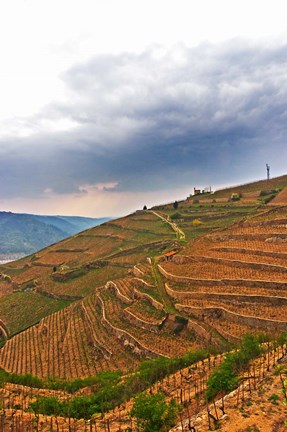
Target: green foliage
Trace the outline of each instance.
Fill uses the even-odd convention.
[[[55,378],[50,379],[46,386],[47,388],[57,390],[64,390],[70,393],[74,393],[79,390],[85,387],[91,386],[95,386],[95,388],[102,388],[115,385],[120,381],[121,373],[120,371],[105,371],[107,372],[102,372],[96,375],[85,378],[80,378],[73,380],[68,381],[62,380],[58,380]]]
[[[173,204],[173,208],[176,209],[178,208],[178,203],[176,200]]]
[[[279,188],[275,188],[277,189],[267,190],[263,190],[261,191],[259,196],[261,197],[268,196],[273,194],[275,195],[283,189]]]
[[[48,297],[45,296],[40,293],[31,291],[29,292],[21,292],[14,292],[1,298],[0,309],[0,314],[1,318],[6,324],[9,330],[10,336],[11,336],[37,323],[45,316],[53,313],[69,305],[72,301],[65,300],[61,300]]]
[[[287,332],[283,332],[277,337],[277,341],[276,341],[278,345],[282,345],[286,343],[287,341]]]
[[[207,357],[208,352],[204,350],[196,350],[181,356],[183,357],[169,359],[160,357],[150,360],[143,361],[140,366],[139,371],[137,376],[139,380],[142,385],[141,391],[155,383],[155,382],[164,378],[164,377],[185,367],[187,367]]]
[[[12,373],[7,372],[0,368],[0,385],[6,382],[28,386],[34,388],[45,388],[55,390],[62,390],[66,391],[70,393],[74,393],[79,390],[85,387],[94,385],[96,388],[100,388],[117,384],[120,380],[121,372],[119,371],[110,372],[110,371],[100,373],[96,375],[81,379],[80,378],[73,380],[64,380],[55,378],[49,378],[45,381],[37,377],[30,374],[26,374],[20,375]]]
[[[146,393],[142,393],[136,397],[133,407],[131,411],[131,416],[136,418],[137,422],[138,430],[144,432],[153,432],[167,431],[175,424],[178,408],[178,407],[173,399],[168,403],[165,402],[165,398],[162,393],[158,393],[154,395],[149,395]]]
[[[240,356],[244,363],[245,366],[251,359],[255,358],[260,355],[261,351],[260,343],[259,342],[257,338],[253,335],[249,333],[248,333],[244,335],[240,344],[238,356]]]
[[[0,334],[0,348],[3,347],[6,341],[5,337]]]
[[[236,193],[232,193],[230,199],[232,201],[239,201],[240,199],[240,194]]]
[[[175,213],[174,213],[170,215],[170,219],[175,220],[182,218],[182,217],[181,213],[177,212]]]
[[[67,389],[74,391],[79,388],[79,384],[95,385],[94,394],[87,396],[74,397],[69,400],[61,401],[56,397],[40,397],[30,404],[30,409],[36,413],[42,413],[46,415],[60,415],[66,417],[83,418],[87,419],[92,417],[94,413],[104,412],[110,410],[122,400],[123,389],[119,382],[120,377],[118,372],[104,372],[92,378],[84,380],[74,380],[74,387],[67,386]]]
[[[276,194],[272,194],[270,195],[264,199],[262,200],[262,204],[267,204],[273,200],[276,196]]]
[[[1,369],[0,370],[0,387],[3,387],[4,383],[7,382],[15,384],[18,384],[35,388],[43,388],[44,384],[42,380],[39,378],[30,374],[17,375],[17,374],[6,372],[5,370]]]
[[[234,355],[228,354],[222,364],[212,372],[207,382],[207,386],[206,397],[208,401],[212,400],[218,394],[224,392],[228,392],[232,390],[236,386],[237,382],[236,373],[234,366],[235,366],[235,360]]]
[[[52,379],[47,383],[42,383],[46,388],[55,389],[62,389],[72,393],[86,386],[94,385],[94,393],[89,396],[84,396],[73,398],[68,401],[60,401],[56,398],[44,397],[39,398],[29,406],[35,412],[40,412],[49,415],[61,415],[66,417],[71,416],[78,418],[90,418],[93,414],[107,411],[128,400],[136,394],[145,390],[157,381],[178,370],[191,365],[205,358],[209,353],[199,350],[188,353],[183,357],[171,359],[163,358],[158,358],[151,360],[143,361],[138,370],[123,382],[119,381],[121,376],[120,372],[104,372],[92,377],[70,381],[65,381]]]
[[[271,190],[261,190],[260,195],[258,196],[263,197],[271,194],[274,192]]]
[[[255,425],[250,426],[246,426],[248,427],[245,429],[245,432],[260,432],[260,429],[256,426],[258,425],[253,424]]]
[[[232,354],[227,354],[225,359],[221,365],[212,372],[207,382],[207,386],[206,397],[208,401],[213,400],[216,395],[226,393],[235,388],[238,381],[237,375],[247,366],[250,360],[260,355],[261,351],[260,345],[257,338],[251,334],[246,334],[242,339],[238,351]]]
[[[279,396],[276,394],[272,394],[269,398],[268,400],[274,405],[278,405]]]
[[[276,196],[280,190],[280,188],[275,188],[277,189],[267,190],[262,190],[260,193],[261,203],[263,204],[267,204],[276,197]]]

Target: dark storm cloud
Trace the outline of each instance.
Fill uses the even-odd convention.
[[[284,170],[283,162],[287,155],[286,145],[287,57],[287,45],[275,46],[251,45],[244,41],[235,40],[219,45],[204,44],[196,48],[179,46],[165,53],[158,47],[154,47],[141,54],[131,54],[100,56],[73,67],[62,76],[68,90],[69,102],[51,105],[29,122],[37,133],[26,138],[10,139],[1,143],[3,162],[1,176],[6,181],[2,191],[8,195],[27,194],[36,195],[48,187],[60,193],[78,192],[80,185],[117,181],[119,190],[143,190],[166,188],[185,184],[218,182],[239,180],[250,172],[263,172],[266,160]],[[44,133],[36,126],[47,119],[53,123],[65,118],[78,126],[68,131]]]

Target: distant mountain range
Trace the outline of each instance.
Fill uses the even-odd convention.
[[[28,214],[20,214],[9,212],[0,212],[0,260],[13,259],[30,254],[47,246],[82,231],[110,220],[110,218],[91,218],[72,216],[44,216]]]

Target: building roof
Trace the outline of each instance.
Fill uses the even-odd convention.
[[[167,252],[169,253],[164,254],[165,257],[169,257],[175,255],[177,252],[173,250],[174,251]]]

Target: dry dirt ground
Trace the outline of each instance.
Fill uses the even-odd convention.
[[[256,389],[250,392],[248,384],[245,384],[244,393],[242,390],[242,386],[238,396],[238,390],[231,392],[225,399],[225,415],[222,415],[220,408],[222,405],[220,400],[217,404],[217,411],[219,419],[218,426],[211,418],[209,426],[207,413],[206,409],[202,410],[198,415],[192,418],[191,425],[195,427],[195,432],[205,432],[211,430],[219,430],[223,432],[280,432],[287,431],[287,408],[284,404],[284,398],[281,379],[279,374],[274,370],[267,373],[264,379],[256,385]],[[178,431],[186,431],[193,430],[188,427],[188,421],[184,420],[184,428],[180,425],[172,429],[173,432]],[[287,367],[282,368],[285,373],[281,375],[286,380]],[[210,406],[212,415],[215,415],[215,410],[213,406]]]

